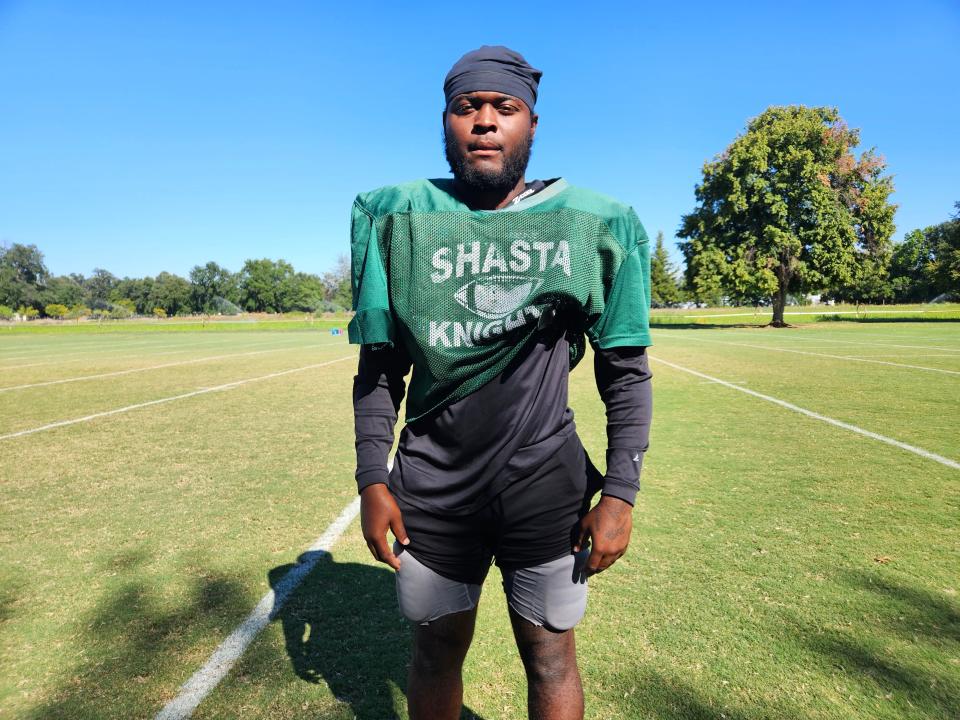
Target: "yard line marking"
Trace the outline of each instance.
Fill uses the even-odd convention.
[[[314,543],[298,558],[298,562],[261,600],[250,614],[215,650],[205,664],[182,685],[177,696],[172,700],[155,716],[154,720],[185,720],[190,717],[206,696],[222,681],[255,638],[280,612],[292,593],[310,573],[321,559],[328,555],[332,547],[359,513],[360,501],[359,495],[342,511],[338,517]],[[388,460],[388,469],[392,469],[393,457]]]
[[[670,362],[658,357],[652,357],[654,361],[718,384],[750,395],[804,415],[885,443],[937,462],[951,468],[960,470],[960,463],[945,457],[923,449],[856,426],[842,421],[827,417],[785,401],[766,395]]]
[[[90,380],[148,371],[227,358],[248,356],[311,347],[319,345],[326,345],[343,344],[342,342],[334,341],[310,346],[293,346],[246,352],[225,354],[172,362],[151,366],[75,377],[14,386],[0,387],[0,393],[8,391],[25,389]]]
[[[898,314],[902,313],[917,314],[933,314],[955,312],[951,310],[872,310],[866,311],[835,311],[829,310],[805,311],[795,311],[783,312],[784,316],[814,316],[837,315],[862,315],[866,317],[881,314]],[[685,319],[706,318],[731,317],[762,316],[772,315],[772,310],[765,310],[764,312],[704,314],[692,315],[665,315],[661,317],[680,317]]]
[[[198,670],[180,687],[178,695],[157,713],[154,720],[185,720],[190,717],[205,697],[222,681],[258,634],[275,618],[292,593],[330,550],[359,512],[360,500],[359,495],[347,506],[319,538],[298,558],[298,562],[261,600],[247,617],[216,649],[204,665]]]
[[[678,338],[731,346],[744,347],[828,358],[846,360],[857,362],[878,364],[955,375],[960,375],[959,371],[908,364],[851,356],[840,356],[829,354],[747,343],[729,342],[677,334]]]
[[[935,357],[940,358],[947,357],[957,359],[957,354],[946,354],[942,353],[938,354],[910,353],[898,353],[892,354],[880,353],[882,354],[870,355],[853,355],[841,356],[847,358],[867,358],[890,357]]]
[[[59,356],[55,359],[41,362],[4,366],[0,366],[0,370],[13,370],[44,365],[73,363],[99,360],[100,356],[110,353],[102,348],[98,348],[98,352],[84,353],[82,357],[76,357],[68,359],[63,358],[78,354],[73,352],[64,356]],[[215,350],[219,347],[229,343],[218,343],[195,346],[187,346],[180,349],[154,353],[151,348],[145,348],[135,352],[131,355],[114,356],[110,354],[110,359],[117,360],[130,360],[142,357],[158,356],[190,352]],[[240,343],[237,347],[253,348],[272,344],[273,340],[249,343]],[[276,349],[285,349],[289,347],[312,347],[331,343],[319,343],[315,344],[295,345],[285,345]],[[117,350],[122,351],[128,348],[119,348]],[[156,347],[172,347],[168,345]]]
[[[212,387],[204,388],[174,396],[140,403],[72,419],[59,421],[38,427],[6,434],[0,436],[0,441],[28,435],[52,429],[71,425],[133,410],[165,403],[196,396],[212,392],[229,390],[248,383],[282,376],[311,369],[322,367],[346,360],[356,358],[355,354],[329,361],[300,367],[231,382]]]
[[[913,349],[936,350],[958,353],[960,353],[960,348],[908,345],[884,343],[874,343],[862,341],[858,342],[845,340],[837,340],[815,336],[807,337],[789,336],[782,336],[778,339],[789,340],[793,340],[803,342],[821,342],[838,344],[848,344],[860,346],[906,348]],[[730,334],[740,336],[744,333],[734,332],[730,331]]]

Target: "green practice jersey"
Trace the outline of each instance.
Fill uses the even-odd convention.
[[[360,194],[353,205],[351,235],[353,308],[356,314],[349,324],[350,343],[375,345],[403,343],[414,363],[407,399],[407,423],[465,397],[504,371],[535,334],[539,324],[557,315],[569,326],[572,368],[582,355],[584,335],[595,348],[651,345],[648,322],[650,298],[648,237],[631,207],[557,179],[530,197],[499,211],[471,210],[454,196],[452,180],[421,180]]]

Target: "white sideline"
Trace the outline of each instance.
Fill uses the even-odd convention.
[[[359,512],[360,500],[359,495],[343,510],[337,518],[307,550],[305,559],[294,566],[261,600],[247,617],[216,649],[204,665],[191,676],[180,688],[178,694],[157,713],[154,720],[185,720],[191,716],[201,702],[222,680],[254,639],[280,611],[291,594],[329,551]]]
[[[312,347],[319,345],[333,345],[342,343],[334,341],[310,346],[293,346],[238,353],[231,353],[179,361],[170,362],[151,366],[75,377],[14,386],[0,387],[0,393],[10,391],[83,381],[123,375],[141,372],[234,357],[240,357]]]
[[[689,335],[676,334],[670,336],[682,339],[732,346],[744,347],[765,350],[790,353],[858,362],[878,364],[933,372],[954,375],[960,375],[959,371],[880,360],[854,356],[844,356],[778,347],[773,346],[715,340]],[[957,357],[952,355],[948,357]]]
[[[230,343],[221,339],[219,342],[207,342],[190,346],[160,345],[132,350],[133,355],[125,354],[118,359],[135,359],[146,354],[150,356],[159,356],[180,353],[218,349]],[[103,347],[89,349],[89,351],[77,351],[57,355],[55,359],[45,360],[38,362],[0,366],[0,370],[15,370],[43,365],[74,363],[96,360],[99,355],[103,354]],[[234,347],[254,348],[275,343],[273,339],[258,342],[235,344]],[[32,357],[47,357],[50,349],[46,348],[42,353],[37,353]],[[121,353],[131,349],[130,344],[116,349]],[[158,352],[153,350],[175,347],[179,349]],[[5,362],[8,358],[0,357],[0,361]]]
[[[673,363],[656,357],[651,357],[654,361],[718,384],[750,395],[804,415],[899,448],[934,461],[951,468],[960,470],[960,463],[950,459],[915,446],[858,427],[854,425],[827,417],[784,401],[737,385]]]
[[[859,341],[840,340],[827,338],[815,335],[802,337],[795,335],[788,336],[779,336],[779,339],[806,342],[844,344],[859,346],[885,347],[930,350],[938,350],[956,353],[960,353],[960,348],[955,348],[935,346],[928,346],[882,343]],[[743,336],[748,334],[736,331],[725,331],[732,335]],[[751,337],[756,337],[756,333],[748,333]]]
[[[92,420],[133,410],[174,401],[213,392],[232,389],[248,383],[282,376],[328,365],[357,357],[354,355],[349,355],[329,361],[300,367],[231,382],[211,387],[204,388],[186,393],[127,406],[72,419],[59,421],[38,427],[6,434],[0,436],[1,441]]]

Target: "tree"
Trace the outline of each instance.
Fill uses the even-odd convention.
[[[920,230],[916,229],[906,234],[903,241],[894,247],[890,269],[892,289],[897,300],[911,302],[930,300],[941,294],[960,294],[960,201],[954,205],[956,211],[949,221]]]
[[[294,289],[292,303],[292,309],[312,312],[323,306],[326,298],[325,293],[325,286],[322,279],[317,275],[299,272],[293,278]]]
[[[81,304],[78,304],[71,307],[67,313],[66,317],[70,319],[76,319],[78,325],[81,318],[84,317],[90,316],[92,311],[89,307]]]
[[[48,304],[61,304],[69,307],[88,302],[88,294],[82,284],[82,275],[80,284],[73,276],[54,276],[47,281],[46,288],[42,295],[43,303]]]
[[[91,306],[97,309],[107,309],[109,306],[111,293],[120,281],[109,271],[99,268],[95,268],[90,278],[86,278],[84,282],[84,286],[88,293]]]
[[[293,302],[295,298],[295,274],[292,265],[284,260],[273,261],[266,258],[255,260],[247,260],[240,272],[241,304],[249,312],[283,312],[293,309]]]
[[[0,320],[7,321],[12,319],[14,315],[13,309],[8,306],[4,305],[0,305]]]
[[[342,253],[337,259],[335,268],[331,271],[325,273],[322,279],[325,287],[325,298],[328,304],[335,310],[348,310],[352,308],[351,268],[349,257]]]
[[[23,306],[41,307],[41,297],[49,274],[43,260],[43,255],[35,245],[24,245],[15,243],[7,247],[0,246],[0,304],[16,307]]]
[[[137,311],[133,301],[126,299],[121,299],[116,302],[111,304],[109,311],[109,317],[113,319],[125,319],[130,317]]]
[[[155,280],[150,276],[143,278],[132,278],[126,277],[119,281],[110,292],[109,299],[113,304],[125,299],[132,303],[133,311],[138,314],[148,314],[152,308],[150,300]]]
[[[856,158],[852,150],[859,144],[859,131],[848,129],[835,108],[771,107],[748,123],[747,129],[719,156],[703,166],[703,181],[696,187],[697,208],[683,218],[679,235],[688,241],[681,244],[687,263],[688,280],[695,294],[702,295],[719,287],[734,299],[773,297],[773,325],[781,327],[788,293],[867,286],[884,267],[889,254],[895,208],[887,199],[893,191],[892,178],[882,175],[886,164],[871,148]]]
[[[68,312],[68,307],[62,304],[54,303],[45,306],[44,313],[49,317],[57,319],[62,319]]]
[[[915,302],[930,299],[934,294],[930,268],[934,258],[932,248],[924,231],[917,229],[906,234],[903,241],[894,247],[890,266],[891,284],[896,300],[904,302]]]
[[[234,303],[239,302],[239,288],[236,276],[226,269],[211,261],[202,266],[195,266],[190,272],[189,276],[191,288],[191,304],[193,311],[211,314],[215,313],[218,305],[218,298]]]
[[[932,249],[933,256],[930,271],[930,277],[934,290],[938,293],[948,293],[955,294],[960,293],[960,201],[954,205],[956,211],[949,221],[927,228],[924,232]]]
[[[680,303],[680,291],[675,276],[675,272],[664,244],[663,231],[658,231],[656,238],[656,247],[650,261],[651,285],[651,301],[654,307],[668,307]]]
[[[155,279],[147,301],[148,306],[155,308],[160,307],[169,315],[174,315],[188,313],[191,308],[191,284],[180,276],[167,272],[161,272]]]

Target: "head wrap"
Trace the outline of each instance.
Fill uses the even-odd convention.
[[[444,93],[447,106],[456,95],[476,91],[501,92],[518,98],[524,102],[532,112],[536,101],[538,85],[542,72],[529,65],[522,55],[504,46],[489,46],[485,45],[462,56],[449,71],[444,81]]]

